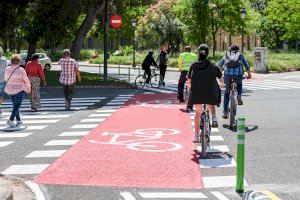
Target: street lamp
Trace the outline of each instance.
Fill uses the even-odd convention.
[[[242,10],[241,8],[240,14],[241,12],[242,26],[242,42],[241,43],[242,53],[244,53],[244,34],[245,20],[247,11],[243,8]]]
[[[137,22],[136,19],[132,19],[131,24],[132,22],[132,26],[134,29],[134,31],[133,44],[134,42],[133,47],[133,60],[132,67],[135,68],[136,66],[135,56],[136,46],[135,31],[135,27],[137,26]]]

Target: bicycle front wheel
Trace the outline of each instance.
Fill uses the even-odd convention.
[[[155,88],[159,88],[161,85],[162,81],[160,80],[162,80],[162,76],[159,74],[154,74],[151,78],[150,83],[151,87]]]
[[[146,81],[146,79],[144,75],[138,75],[135,80],[135,88],[139,89],[143,89],[145,85]]]

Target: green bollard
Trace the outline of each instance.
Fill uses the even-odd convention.
[[[245,117],[241,116],[238,117],[237,126],[237,137],[238,141],[237,148],[237,166],[236,185],[236,192],[241,193],[245,192],[244,191],[244,164],[245,158],[244,160],[245,152]]]

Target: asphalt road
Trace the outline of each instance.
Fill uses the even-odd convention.
[[[268,190],[272,192],[282,199],[300,199],[300,175],[298,167],[300,164],[300,142],[299,138],[300,118],[299,109],[300,89],[296,88],[281,89],[277,88],[269,89],[263,90],[246,90],[243,96],[244,104],[243,106],[238,107],[238,113],[246,117],[246,125],[247,129],[246,133],[245,178],[248,184],[244,190]],[[97,89],[77,89],[75,96],[81,98],[100,97],[105,97],[105,99],[86,109],[71,112],[69,117],[64,119],[41,130],[33,130],[34,133],[25,139],[19,139],[14,143],[6,147],[0,153],[0,169],[1,171],[12,165],[38,163],[47,163],[51,164],[56,158],[23,158],[33,151],[42,149],[49,150],[52,148],[43,145],[48,141],[59,138],[61,133],[69,130],[71,126],[80,124],[81,120],[94,112],[119,94],[133,94],[141,91],[125,89]],[[125,199],[122,193],[129,193],[137,199],[143,199],[140,192],[199,192],[199,190],[155,189],[126,188],[86,186],[58,185],[39,184],[40,187],[46,199],[77,199]],[[236,135],[234,131],[230,130],[227,125],[228,121],[221,119],[222,108],[218,108],[219,130],[230,150],[230,153],[221,155],[236,158]],[[257,74],[254,76],[260,80],[289,81],[295,83],[300,83],[300,72],[292,72],[294,73],[270,74]],[[235,188],[231,187],[201,190],[209,199],[218,199],[210,192],[216,190],[221,192],[229,199],[242,199],[239,195],[235,193]],[[220,169],[218,168],[207,169],[202,171],[204,176],[230,175],[235,174],[235,168]],[[58,98],[63,97],[61,89],[44,89],[42,92],[42,98]],[[173,84],[175,89],[179,73],[177,72],[168,72],[166,78],[167,84]],[[95,73],[99,73],[98,67],[82,66],[80,70]],[[127,78],[127,76],[118,76],[118,69],[109,69],[108,73],[116,77]],[[15,177],[32,180],[35,175],[12,175]],[[66,150],[69,148],[57,146],[57,149]],[[137,69],[133,74],[132,81],[137,73]],[[80,137],[71,137],[71,139],[76,139],[80,140]],[[60,68],[54,65],[53,70]],[[157,92],[149,90],[148,92]],[[126,68],[123,73],[127,72]]]

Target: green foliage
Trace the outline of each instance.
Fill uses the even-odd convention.
[[[129,55],[132,54],[133,50],[133,46],[131,45],[127,45],[125,46],[119,46],[118,51],[119,49],[120,54],[118,55],[127,56]]]
[[[92,73],[81,72],[81,82],[77,82],[76,85],[79,86],[117,86],[130,87],[129,84],[124,81],[119,80],[111,77],[108,77],[108,80],[104,82],[103,75]],[[45,71],[45,74],[47,81],[48,86],[61,86],[61,85],[58,80],[59,80],[60,72],[58,71]]]

